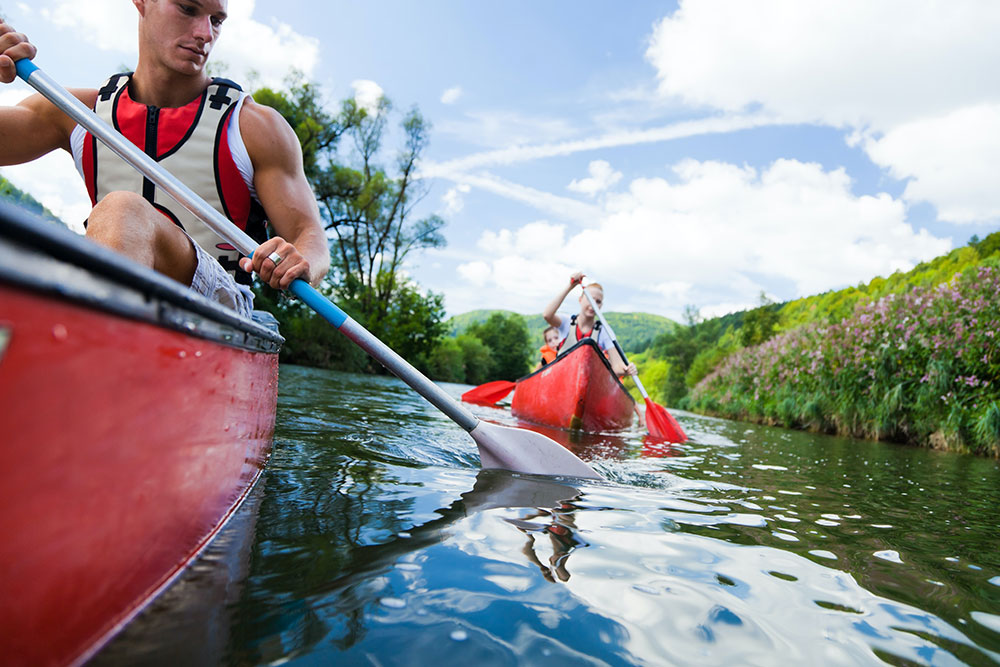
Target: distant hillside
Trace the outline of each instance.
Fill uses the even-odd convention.
[[[35,214],[59,223],[64,225],[66,224],[62,221],[33,197],[29,194],[19,189],[2,176],[0,176],[0,199],[4,200],[17,205]]]
[[[632,353],[641,351],[648,347],[652,341],[662,334],[672,331],[679,326],[676,322],[661,316],[645,313],[624,313],[606,312],[604,314],[626,352]],[[453,336],[461,335],[471,324],[483,322],[496,311],[507,315],[518,314],[511,311],[482,309],[454,316],[446,322]],[[543,332],[547,325],[541,315],[520,315],[524,320],[533,341],[541,344]]]

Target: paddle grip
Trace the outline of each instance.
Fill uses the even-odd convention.
[[[26,59],[22,59],[15,62],[15,66],[18,76],[27,82],[28,77],[30,77],[32,73],[38,70],[38,67],[30,60]]]
[[[332,302],[321,294],[307,282],[301,279],[294,279],[288,290],[311,308],[324,319],[339,329],[348,318],[347,314]]]

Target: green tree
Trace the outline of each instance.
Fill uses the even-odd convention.
[[[468,383],[478,385],[487,381],[493,365],[493,358],[490,349],[476,336],[469,334],[462,334],[455,339],[462,351],[465,376],[464,381]]]
[[[428,142],[430,125],[415,107],[401,117],[402,146],[395,158],[393,174],[383,166],[384,140],[393,105],[382,97],[373,109],[360,107],[353,99],[344,100],[336,114],[326,111],[319,87],[295,76],[287,92],[263,88],[254,92],[254,100],[277,110],[294,129],[302,147],[305,173],[317,197],[320,213],[332,244],[332,271],[328,277],[329,293],[350,315],[418,367],[426,368],[432,352],[444,334],[442,296],[423,293],[401,273],[405,260],[413,251],[445,245],[440,231],[445,222],[437,216],[414,219],[413,208],[427,192],[416,174],[418,161]],[[274,301],[274,309],[292,349],[313,347],[288,334],[313,330],[296,320],[313,316],[294,310],[281,310]],[[308,359],[323,355],[310,353]]]
[[[319,87],[304,80],[301,74],[296,73],[287,81],[290,85],[287,93],[265,87],[253,91],[254,102],[271,107],[278,111],[290,125],[295,132],[302,148],[304,172],[311,183],[319,176],[322,170],[320,158],[336,150],[339,140],[345,130],[338,117],[325,110]]]
[[[368,369],[370,359],[365,353],[325,320],[316,315],[308,306],[294,298],[285,297],[266,285],[256,284],[254,288],[256,308],[270,312],[278,319],[281,334],[287,339],[280,352],[280,362],[316,367],[358,372]],[[320,286],[320,291],[329,298],[332,294],[332,287],[328,284]]]
[[[445,312],[442,295],[431,293],[421,294],[414,283],[401,280],[397,277],[397,288],[389,305],[380,319],[370,321],[370,329],[382,331],[382,340],[399,354],[419,368],[426,369],[430,355],[446,333],[446,327],[443,322]],[[380,276],[378,280],[388,280],[388,276]]]
[[[465,382],[465,369],[462,348],[456,339],[450,337],[442,340],[439,344],[430,354],[428,360],[428,373],[433,379],[448,382]]]
[[[392,104],[384,96],[373,109],[362,108],[353,100],[344,101],[336,122],[342,128],[342,136],[351,147],[342,161],[331,151],[326,152],[327,163],[312,180],[322,215],[333,240],[333,268],[342,294],[356,303],[361,314],[369,321],[375,322],[383,318],[400,285],[397,279],[406,257],[414,251],[445,246],[445,241],[440,232],[445,223],[436,215],[413,219],[413,209],[426,193],[426,189],[416,174],[416,166],[427,144],[430,125],[415,107],[402,117],[403,146],[395,158],[395,176],[379,163]]]
[[[532,351],[528,331],[522,316],[515,314],[507,316],[501,313],[494,313],[484,322],[471,325],[467,330],[467,334],[477,337],[489,348],[492,360],[488,379],[516,380],[529,370],[529,361]]]
[[[761,291],[759,297],[759,307],[746,313],[743,318],[743,323],[740,329],[740,342],[745,348],[762,343],[773,337],[776,332],[780,317],[779,312],[779,307]]]

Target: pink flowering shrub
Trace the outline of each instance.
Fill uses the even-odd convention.
[[[933,287],[921,287],[857,305],[852,315],[834,325],[811,323],[786,332],[758,346],[742,349],[728,357],[692,390],[688,404],[692,409],[724,416],[872,438],[896,440],[1000,455],[1000,270],[989,264],[971,268],[947,282]]]

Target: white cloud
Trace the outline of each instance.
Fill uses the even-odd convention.
[[[732,113],[757,108],[788,123],[815,123],[853,130],[850,141],[861,142],[873,160],[896,177],[908,179],[906,202],[926,201],[936,206],[944,219],[956,222],[986,222],[1000,217],[1000,190],[987,178],[999,155],[1000,134],[1000,82],[993,65],[1000,60],[1000,4],[981,0],[931,0],[914,4],[908,0],[817,0],[813,2],[719,0],[712,2],[684,0],[678,10],[655,25],[646,56],[657,69],[661,94],[688,104]]]
[[[527,204],[543,212],[563,219],[584,222],[592,221],[601,212],[598,207],[569,198],[559,196],[505,180],[487,173],[454,173],[436,168],[434,176],[449,178],[512,200]],[[432,174],[420,173],[421,178]]]
[[[376,82],[368,80],[356,80],[351,82],[351,86],[354,92],[354,99],[358,106],[372,114],[376,111],[379,101],[384,95],[384,91]]]
[[[511,146],[511,142],[506,143],[507,148],[486,151],[438,163],[428,162],[424,165],[422,175],[431,177],[438,176],[449,177],[477,168],[508,165],[551,157],[563,156],[601,149],[655,143],[696,136],[727,133],[775,124],[776,118],[760,114],[720,116],[680,122],[642,130],[621,130],[590,138]]]
[[[902,197],[910,202],[925,201],[934,202],[938,209],[938,218],[957,223],[980,223],[1000,218],[1000,209],[996,173],[1000,152],[1000,104],[986,104],[960,109],[944,116],[918,120],[897,126],[878,138],[868,138],[864,147],[874,162],[886,168],[896,179],[909,179]]]
[[[590,176],[580,180],[575,179],[567,186],[570,190],[584,194],[592,197],[610,188],[622,178],[622,173],[615,171],[607,161],[601,160],[595,160],[590,162],[588,169]]]
[[[64,0],[54,3],[51,9],[43,8],[39,11],[43,18],[57,26],[73,30],[78,38],[86,40],[88,44],[104,51],[119,51],[135,55],[138,49],[137,32],[138,13],[132,3],[119,0],[90,0],[86,2],[79,2],[75,0]]]
[[[508,111],[470,111],[465,113],[461,119],[444,119],[435,126],[436,133],[453,136],[471,145],[491,147],[509,147],[555,140],[561,140],[578,134],[577,128],[571,123],[563,118],[551,118]]]
[[[693,283],[686,281],[675,280],[671,281],[666,281],[653,284],[643,284],[640,289],[657,294],[669,301],[675,303],[685,303],[689,296],[693,287]]]
[[[991,64],[1000,61],[1000,4],[981,0],[929,0],[915,4],[909,0],[816,0],[811,2],[719,0],[712,2],[684,1],[675,13],[656,24],[646,56],[658,70],[661,91],[694,104],[735,111],[757,103],[793,122],[819,122],[836,126],[872,126],[880,128],[989,99],[1000,100],[1000,84]]]
[[[253,18],[255,0],[241,0],[228,5],[229,16],[224,24],[217,46],[213,50],[211,61],[222,67],[224,75],[239,81],[246,81],[253,73],[261,84],[280,87],[292,69],[303,72],[308,78],[314,74],[319,61],[319,40],[299,34],[289,25],[272,18],[266,23]],[[123,0],[90,0],[83,2],[72,0],[62,0],[40,10],[43,17],[58,26],[72,30],[77,37],[84,40],[90,45],[104,51],[118,51],[133,57],[138,53],[137,30],[138,13],[132,4]]]
[[[710,312],[754,305],[764,282],[789,286],[783,298],[810,294],[906,269],[950,249],[950,240],[915,231],[906,220],[904,204],[885,194],[857,196],[850,191],[850,179],[842,169],[824,171],[820,165],[780,159],[762,171],[718,162],[684,161],[674,166],[674,177],[634,179],[627,191],[609,196],[598,226],[570,231],[541,222],[483,234],[478,245],[490,270],[481,270],[499,303],[509,302],[508,292],[534,295],[529,312],[538,310],[573,269],[579,268],[609,287],[609,294],[621,294],[638,284],[652,297],[650,311],[679,313],[684,303],[715,303]]]
[[[449,105],[455,103],[462,95],[463,91],[461,86],[455,86],[445,90],[440,99],[441,103]]]
[[[319,61],[319,39],[297,33],[291,26],[274,18],[262,22],[252,18],[255,6],[254,0],[240,0],[228,4],[229,16],[223,25],[218,45],[214,50],[212,58],[225,66],[225,75],[238,81],[244,81],[253,74],[257,76],[260,84],[280,88],[293,70],[301,72],[308,78],[315,74]]]
[[[445,205],[444,213],[447,215],[453,215],[459,213],[464,207],[464,200],[463,195],[471,192],[471,187],[467,184],[461,183],[451,188],[442,196],[442,201]]]
[[[536,258],[545,258],[562,249],[565,244],[565,233],[566,229],[564,225],[553,225],[544,221],[529,223],[514,231],[503,229],[496,232],[489,230],[484,231],[476,245],[482,250],[495,255],[508,255],[513,254],[521,257]]]
[[[462,278],[476,286],[482,286],[486,284],[491,275],[491,269],[490,265],[482,261],[474,261],[458,265],[457,270]]]

